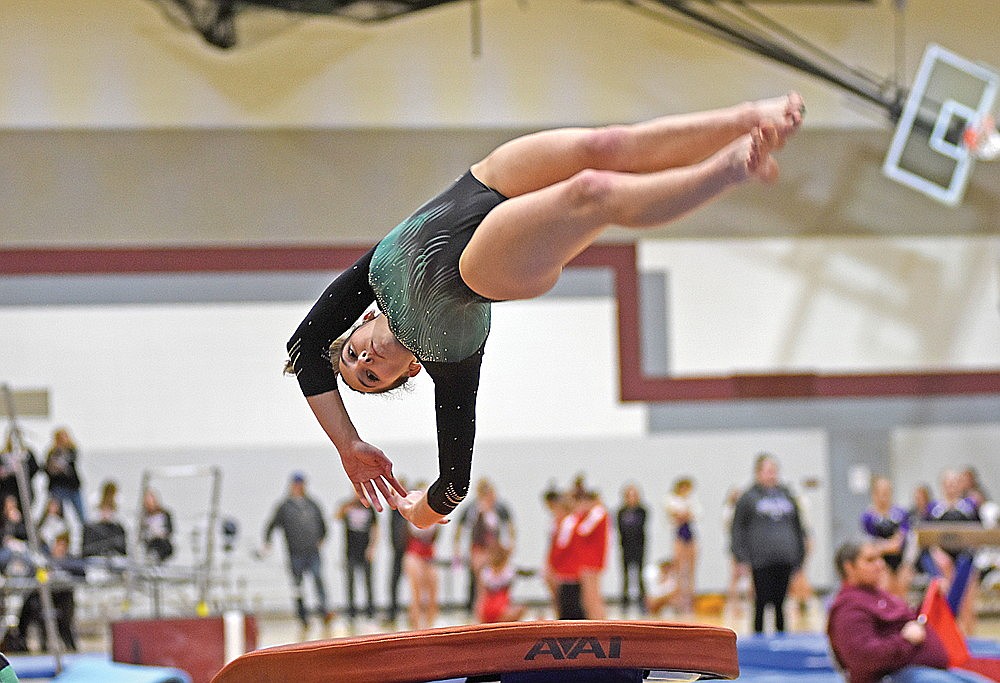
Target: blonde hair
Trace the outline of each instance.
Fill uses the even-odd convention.
[[[333,341],[328,348],[327,353],[327,357],[330,362],[336,377],[341,377],[340,366],[340,360],[343,347],[349,339],[358,326],[355,326],[344,336]],[[296,375],[296,370],[293,362],[290,358],[285,360],[283,371],[283,375]]]

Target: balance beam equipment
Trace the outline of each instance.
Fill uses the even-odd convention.
[[[298,683],[328,683],[346,681],[354,683],[420,683],[459,677],[575,669],[659,670],[696,673],[703,678],[734,679],[739,675],[735,632],[725,628],[653,621],[600,621],[581,620],[496,623],[471,625],[333,639],[275,647],[249,652],[229,663],[214,677],[212,683],[272,683],[277,680]]]

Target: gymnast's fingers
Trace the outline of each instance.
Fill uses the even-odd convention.
[[[356,496],[363,506],[367,508],[370,507],[370,504],[362,486],[360,482],[352,482],[355,490]]]
[[[381,492],[387,503],[392,510],[398,508],[394,501],[394,492],[389,486],[384,477],[375,480],[375,484]]]
[[[384,477],[390,486],[401,496],[405,497],[408,493],[408,491],[404,485],[399,481],[396,478],[391,471]]]
[[[377,512],[382,512],[383,508],[375,487],[371,480],[364,482],[364,488],[369,500]]]

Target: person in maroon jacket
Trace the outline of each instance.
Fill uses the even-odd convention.
[[[857,543],[848,542],[839,547],[835,555],[836,568],[844,582],[829,609],[827,631],[833,653],[838,663],[846,672],[849,683],[979,683],[990,680],[970,671],[948,667],[947,651],[940,639],[905,601],[884,589],[886,582],[886,565],[880,552],[873,542]]]

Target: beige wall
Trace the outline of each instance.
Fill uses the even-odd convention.
[[[799,87],[809,99],[812,126],[879,125],[880,114],[810,77],[650,18],[618,2],[585,0],[485,0],[482,4],[482,55],[473,57],[470,5],[462,2],[376,25],[359,25],[344,19],[276,17],[256,11],[237,23],[245,44],[226,53],[173,25],[155,0],[83,0],[71,3],[4,0],[0,28],[0,126],[17,128],[214,127],[538,127],[570,122],[591,123],[642,118],[666,112],[692,110]],[[851,65],[880,76],[890,76],[895,68],[895,2],[881,0],[870,4],[833,3],[761,4],[768,14]],[[905,3],[905,80],[909,80],[927,42],[935,41],[974,60],[997,61],[1000,38],[995,30],[1000,8],[993,0],[911,0]]]
[[[948,209],[885,179],[879,170],[892,130],[882,111],[809,76],[647,16],[618,2],[488,0],[482,4],[482,54],[474,57],[470,7],[463,2],[378,24],[359,24],[335,17],[292,18],[252,10],[236,24],[244,43],[224,52],[176,26],[154,0],[96,0],[69,3],[5,0],[0,21],[0,139],[8,153],[0,162],[0,233],[6,246],[370,242],[496,143],[525,130],[561,124],[635,120],[663,113],[697,109],[798,89],[808,98],[808,129],[785,154],[783,182],[763,196],[757,187],[737,193],[669,228],[643,236],[996,234],[1000,188],[1000,164],[979,164],[962,208]],[[826,50],[865,71],[888,76],[896,69],[894,2],[865,4],[764,4],[764,11]],[[905,81],[909,81],[927,43],[933,40],[971,59],[998,59],[1000,6],[991,0],[910,0],[905,11]],[[610,232],[610,239],[634,239],[633,234]]]

